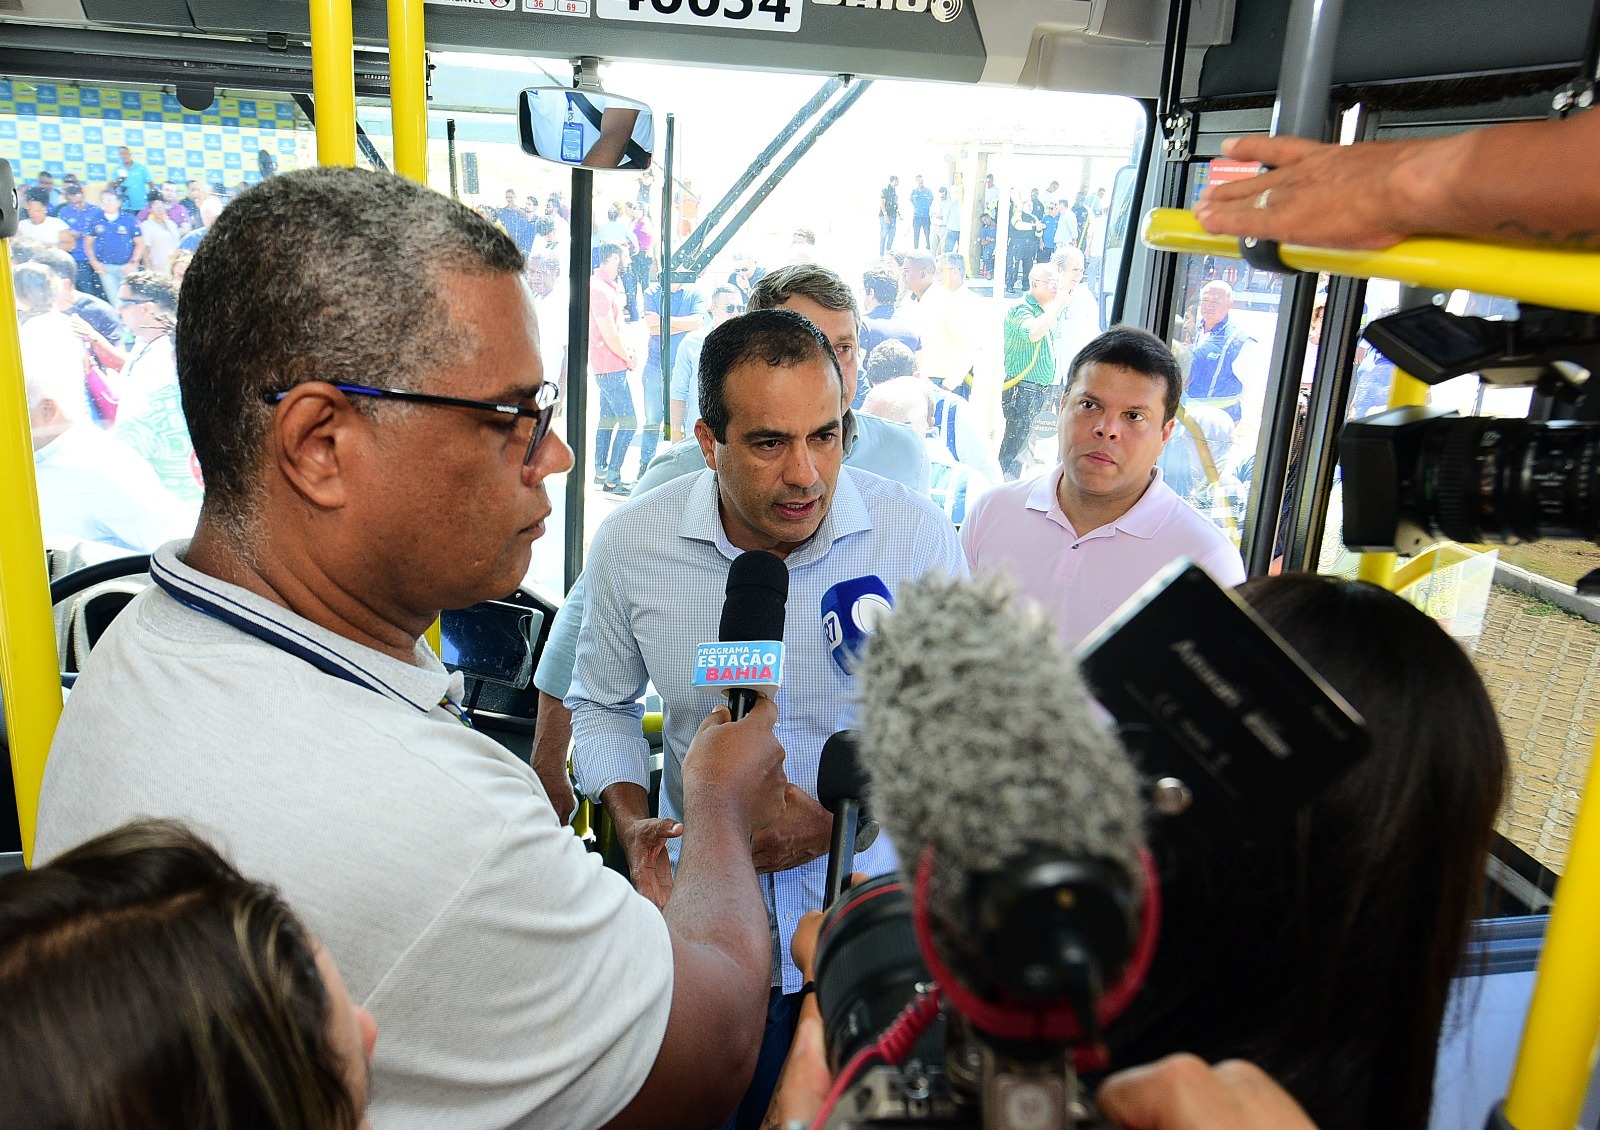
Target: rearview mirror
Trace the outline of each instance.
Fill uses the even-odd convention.
[[[607,169],[642,170],[651,166],[654,143],[653,113],[647,105],[632,99],[603,92],[550,85],[522,90],[519,107],[519,127],[521,147],[527,154],[566,166],[602,170]]]

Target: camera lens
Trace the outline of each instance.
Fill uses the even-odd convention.
[[[916,945],[909,894],[897,877],[889,874],[847,890],[828,913],[821,928],[815,960],[815,978],[830,1068],[836,1072],[863,1048],[876,1040],[915,996],[917,984],[931,980]],[[942,1026],[936,1022],[922,1037],[911,1056],[930,1063],[941,1054]]]
[[[1548,423],[1477,417],[1432,420],[1423,437],[1410,507],[1433,534],[1461,542],[1503,543],[1551,538],[1597,539],[1600,529],[1600,424],[1561,421]]]

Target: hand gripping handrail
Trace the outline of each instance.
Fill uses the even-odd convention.
[[[1292,244],[1281,244],[1280,256],[1290,269],[1360,278],[1379,278],[1442,290],[1461,289],[1557,308],[1600,313],[1600,253],[1513,246],[1438,237],[1413,237],[1384,250],[1368,251],[1321,248]],[[1154,209],[1146,214],[1140,230],[1145,245],[1160,251],[1243,258],[1238,237],[1206,233],[1190,210]]]

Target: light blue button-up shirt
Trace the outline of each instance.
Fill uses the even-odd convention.
[[[930,490],[930,463],[922,439],[906,425],[853,412],[857,439],[845,457],[845,464],[900,483],[926,496]],[[552,623],[533,683],[541,692],[564,699],[570,686],[576,659],[577,640],[586,598],[585,576],[580,575]],[[634,499],[672,480],[706,470],[705,456],[697,440],[692,436],[659,452],[634,486]],[[691,430],[699,412],[686,418],[686,427]]]
[[[653,683],[664,704],[664,768],[660,815],[682,819],[682,760],[701,721],[720,700],[692,686],[696,645],[716,640],[729,565],[742,551],[730,544],[721,522],[715,472],[708,470],[672,482],[619,508],[599,528],[588,555],[588,601],[578,641],[576,670],[565,704],[573,715],[576,769],[580,787],[593,798],[618,781],[648,787],[649,750],[641,729],[645,683]],[[828,736],[858,723],[855,682],[831,658],[821,619],[821,601],[828,588],[841,581],[876,574],[894,594],[902,583],[934,570],[965,577],[966,564],[949,521],[930,501],[894,482],[843,467],[828,511],[813,538],[787,556],[790,577],[783,684],[774,697],[779,716],[776,733],[785,750],[788,780],[815,798],[819,753]],[[760,877],[774,936],[776,965],[785,992],[797,991],[803,981],[788,955],[794,929],[802,913],[822,906],[826,856],[792,869]],[[856,858],[855,869],[877,875],[897,865],[892,847],[882,838]]]

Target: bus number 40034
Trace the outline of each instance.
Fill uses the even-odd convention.
[[[721,14],[725,19],[740,20],[749,17],[754,10],[769,15],[778,23],[782,23],[791,12],[789,0],[731,0],[722,8],[722,0],[628,0],[629,11],[636,12],[645,9],[647,3],[654,11],[664,15],[677,14],[686,4],[689,12],[696,17],[707,18]]]

